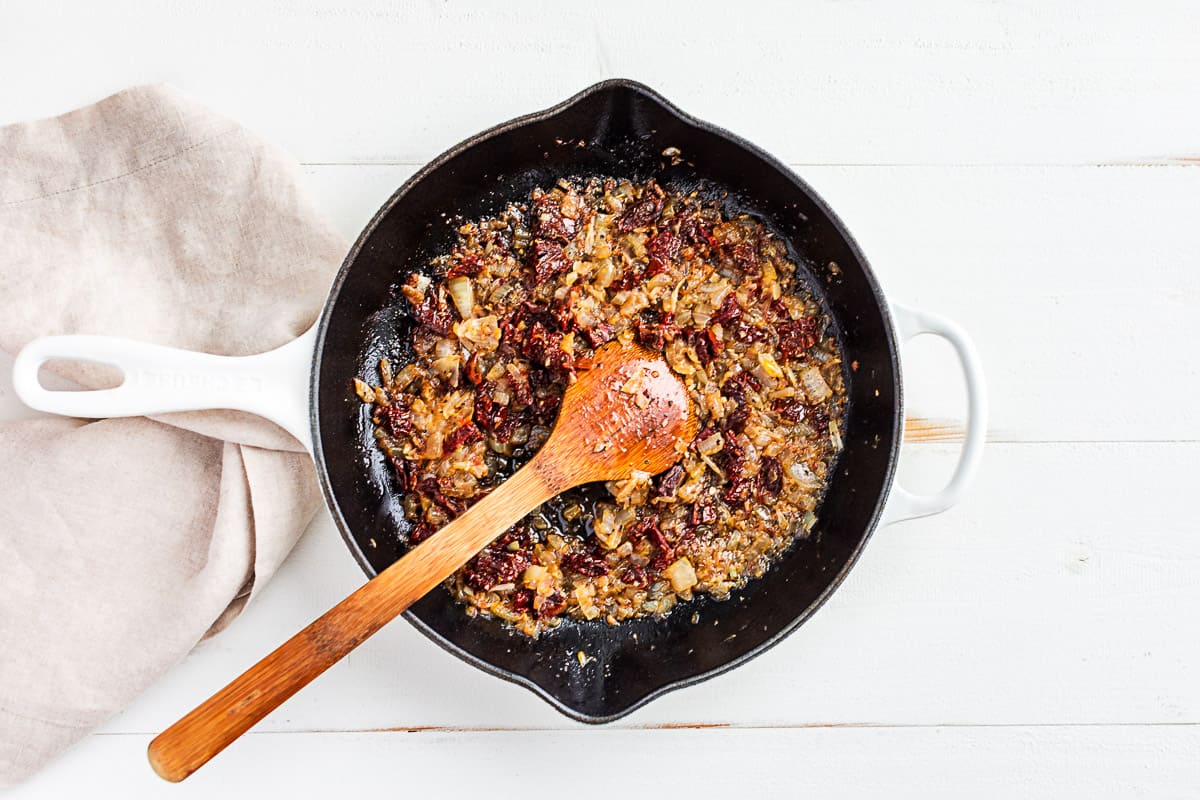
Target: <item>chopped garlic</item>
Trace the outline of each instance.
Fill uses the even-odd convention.
[[[802,371],[799,377],[802,387],[810,402],[817,403],[822,403],[832,395],[832,390],[826,382],[819,369],[813,365]]]
[[[477,352],[490,352],[495,350],[500,343],[501,333],[498,323],[498,318],[494,315],[489,315],[484,317],[467,319],[454,324],[453,331],[462,343],[470,350]]]
[[[447,288],[456,307],[464,320],[472,317],[475,304],[473,286],[469,277],[459,276],[448,280]]]
[[[675,592],[683,592],[695,586],[698,582],[696,573],[689,559],[685,555],[663,570],[663,575],[670,581],[672,588]]]
[[[554,580],[549,571],[545,566],[535,564],[526,568],[522,576],[522,583],[525,588],[531,589],[540,594],[548,594],[553,590]]]
[[[762,351],[758,352],[758,361],[766,375],[776,379],[784,377],[783,371],[770,352]]]
[[[356,393],[362,402],[367,403],[374,403],[376,398],[374,390],[369,385],[355,377],[354,384]]]

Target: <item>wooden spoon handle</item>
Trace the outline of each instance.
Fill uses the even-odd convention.
[[[550,487],[535,467],[536,458],[455,520],[346,598],[154,739],[147,750],[151,765],[160,776],[172,782],[183,780],[281,704],[467,562],[489,542],[564,487]]]

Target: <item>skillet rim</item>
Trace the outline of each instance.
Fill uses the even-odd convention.
[[[326,464],[319,406],[324,346],[334,306],[363,246],[381,222],[412,187],[459,154],[481,142],[532,123],[547,120],[591,96],[615,90],[627,90],[642,96],[685,124],[723,138],[766,163],[797,186],[828,219],[862,267],[863,276],[881,314],[889,360],[895,376],[892,434],[883,485],[864,531],[848,558],[818,597],[765,642],[713,669],[663,684],[609,714],[589,714],[576,709],[527,676],[507,670],[462,649],[429,626],[410,609],[402,614],[406,621],[441,648],[482,671],[528,689],[565,716],[587,724],[604,724],[623,718],[665,694],[717,677],[768,651],[801,627],[843,583],[878,526],[894,484],[904,425],[904,386],[897,334],[889,304],[863,251],[839,216],[812,187],[783,162],[738,135],[686,113],[645,84],[630,79],[612,78],[593,84],[558,104],[504,122],[474,135],[441,153],[410,177],[388,198],[359,234],[335,276],[318,320],[309,383],[309,409],[314,461],[323,498],[344,542],[369,580],[377,574],[353,534],[334,495]]]

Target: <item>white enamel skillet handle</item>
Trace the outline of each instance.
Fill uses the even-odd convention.
[[[943,317],[892,303],[891,308],[892,318],[901,344],[924,333],[942,337],[953,346],[964,375],[967,398],[967,416],[964,441],[958,462],[948,483],[940,492],[920,496],[905,489],[896,481],[893,485],[885,507],[881,526],[943,512],[958,502],[976,473],[983,454],[987,425],[987,402],[985,381],[979,356],[970,338],[959,325]]]
[[[13,386],[20,399],[30,407],[43,412],[83,418],[127,417],[209,409],[226,409],[250,412],[273,421],[291,434],[312,451],[308,403],[310,370],[316,335],[314,327],[296,339],[272,351],[245,357],[219,356],[106,336],[82,335],[49,336],[33,340],[20,351],[13,366]],[[124,381],[116,388],[79,391],[51,391],[42,386],[37,373],[45,362],[55,359],[92,362],[112,365],[124,371]]]

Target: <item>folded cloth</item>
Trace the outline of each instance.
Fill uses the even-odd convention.
[[[271,576],[320,506],[313,465],[298,443],[269,422],[233,412],[200,412],[104,421],[46,418],[0,424],[0,785],[15,784],[131,701],[206,636],[224,627]],[[36,336],[69,333],[109,334],[227,355],[246,355],[271,349],[299,335],[314,321],[345,244],[302,194],[295,162],[242,128],[167,86],[134,88],[58,118],[0,128],[0,349],[12,354]],[[103,370],[67,364],[61,374],[85,388],[102,388]]]

